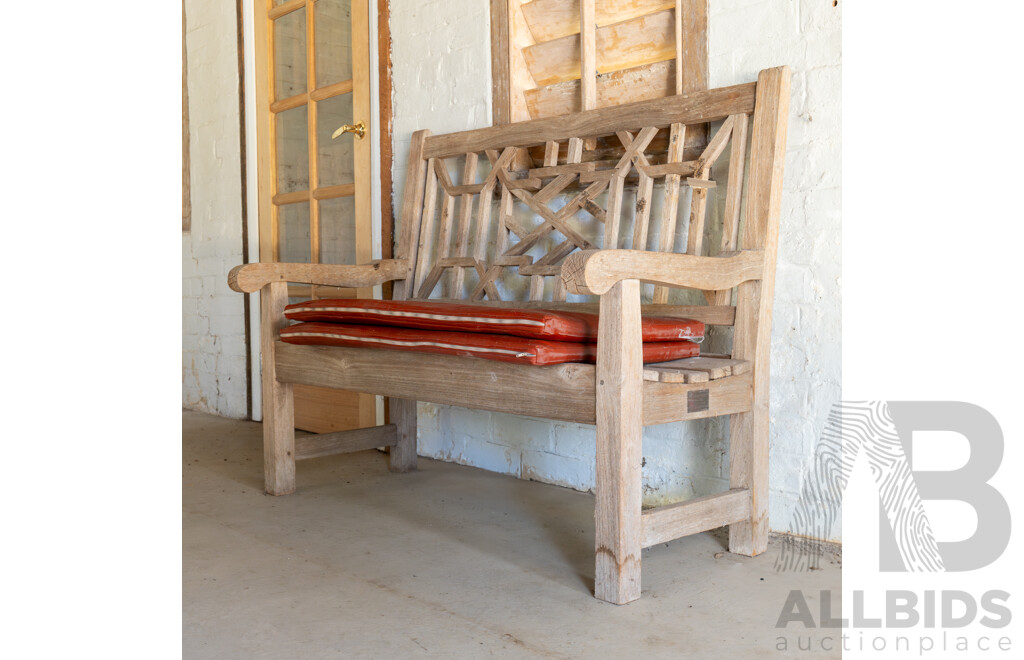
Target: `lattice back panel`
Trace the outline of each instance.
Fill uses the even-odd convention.
[[[660,131],[655,127],[619,132],[601,142],[621,145],[615,157],[607,158],[611,150],[587,153],[589,158],[606,158],[584,161],[584,139],[575,137],[544,144],[543,161],[538,167],[526,148],[513,146],[450,158],[428,158],[418,236],[414,236],[416,260],[407,297],[479,300],[566,300],[559,273],[562,261],[576,249],[624,248],[670,252],[679,251],[696,255],[737,250],[747,136],[748,114],[728,115],[697,160],[683,161],[686,125],[678,123]],[[709,190],[723,183],[725,194],[720,243],[714,251],[705,240]],[[685,244],[677,240],[677,229],[683,228],[679,210],[689,188],[689,214]],[[729,148],[727,176],[718,171],[712,180],[712,165]],[[709,302],[728,303],[728,292],[706,292]],[[659,287],[653,291],[654,303],[667,303],[667,290]]]

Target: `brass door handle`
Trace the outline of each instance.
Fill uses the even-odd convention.
[[[337,129],[332,135],[332,140],[345,133],[353,133],[360,139],[365,136],[366,126],[364,121],[360,120],[354,124],[346,124]]]

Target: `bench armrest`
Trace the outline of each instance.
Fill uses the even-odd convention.
[[[566,258],[561,269],[561,275],[567,291],[572,293],[601,295],[609,291],[617,281],[632,279],[659,285],[707,290],[727,290],[745,281],[762,279],[764,266],[764,252],[759,250],[746,250],[710,257],[671,253],[611,249],[579,251]]]
[[[283,263],[268,263],[264,262],[247,264],[233,268],[228,275],[228,284],[233,291],[251,293],[260,290],[264,285],[275,282],[290,282],[356,288],[372,286],[388,281],[404,279],[408,272],[408,261],[401,259],[385,259],[362,265],[346,265]]]

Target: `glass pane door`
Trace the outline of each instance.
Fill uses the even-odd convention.
[[[369,0],[256,0],[256,84],[260,218],[260,261],[343,264],[368,263],[372,258],[371,176],[369,28]],[[320,433],[375,425],[378,412],[374,396],[295,384],[295,427]],[[351,289],[293,284],[288,288],[292,301],[310,298],[343,297],[371,297],[372,289]]]
[[[273,172],[272,210],[273,260],[308,263],[349,264],[369,261],[370,225],[357,226],[356,217],[368,216],[368,209],[357,209],[360,185],[368,189],[369,181],[357,181],[356,172],[368,173],[369,138],[358,134],[359,120],[365,125],[366,116],[356,117],[354,98],[359,94],[356,79],[367,75],[354,69],[354,52],[367,45],[353,42],[352,0],[274,0],[269,8],[270,96]],[[363,292],[294,286],[292,292],[295,297],[354,296]],[[367,167],[357,168],[357,159],[365,157]],[[343,125],[350,130],[336,134]]]

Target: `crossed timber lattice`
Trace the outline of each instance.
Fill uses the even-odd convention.
[[[529,299],[540,300],[544,297],[544,277],[554,277],[554,300],[565,300],[560,274],[561,263],[573,250],[599,247],[572,227],[569,220],[582,209],[604,226],[604,248],[619,248],[623,195],[627,178],[637,180],[635,213],[625,221],[632,221],[632,248],[647,250],[652,224],[660,227],[659,241],[649,249],[673,252],[677,221],[680,189],[684,183],[692,189],[686,253],[703,254],[708,189],[717,186],[710,178],[711,167],[731,142],[727,192],[720,252],[734,251],[737,244],[748,115],[730,115],[695,161],[682,161],[686,125],[671,124],[665,161],[656,165],[646,151],[658,132],[658,127],[641,128],[636,134],[622,130],[615,134],[625,152],[616,160],[582,162],[584,138],[569,138],[564,164],[559,165],[559,143],[546,142],[543,167],[533,167],[526,148],[514,146],[484,152],[491,169],[481,182],[476,182],[479,153],[466,153],[460,185],[453,182],[443,159],[429,158],[413,298],[429,299],[448,270],[452,276],[443,282],[443,298],[502,300],[497,284],[510,267],[530,278]],[[500,187],[495,256],[488,262],[487,240],[494,197]],[[659,217],[651,217],[654,181],[664,178],[664,200]],[[513,214],[517,200],[541,221],[536,227],[525,227]],[[526,254],[555,232],[564,238],[539,257]],[[574,183],[578,192],[556,211],[548,205]],[[704,292],[711,304],[726,304],[730,291]],[[476,285],[466,293],[466,269],[474,269],[478,279]],[[667,303],[667,289],[658,286],[654,292],[654,303]],[[608,191],[606,209],[593,200]],[[476,232],[470,251],[475,196]],[[434,223],[439,187],[441,192],[439,218]],[[436,244],[438,257],[429,264],[429,255]]]

